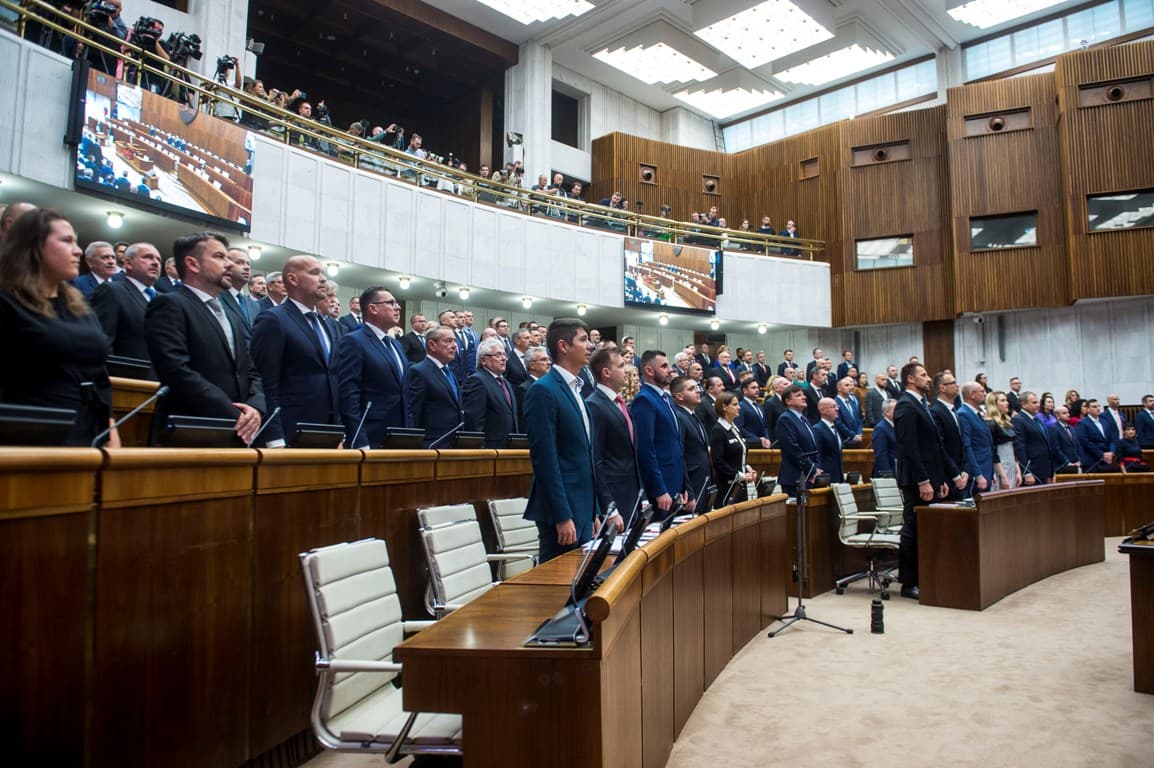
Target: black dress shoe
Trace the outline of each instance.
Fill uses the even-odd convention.
[[[903,587],[900,593],[902,597],[918,600],[920,596],[918,585],[911,587]]]

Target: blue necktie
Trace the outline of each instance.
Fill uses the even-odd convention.
[[[329,359],[330,351],[329,343],[327,334],[323,328],[318,314],[315,311],[306,313],[309,321],[320,343],[324,360],[327,363]]]
[[[144,288],[144,293],[148,300],[150,301],[155,298],[156,292],[154,288],[150,286]]]
[[[242,294],[237,294],[236,301],[241,312],[245,319],[247,324],[251,325],[251,318],[246,297]]]
[[[457,385],[454,377],[447,365],[440,367],[447,380],[454,396],[454,400],[459,400],[459,395]]]

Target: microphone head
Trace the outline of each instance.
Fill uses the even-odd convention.
[[[167,395],[170,391],[170,385],[163,385],[157,389],[156,396],[159,397],[163,397]]]

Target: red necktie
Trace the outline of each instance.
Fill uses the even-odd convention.
[[[615,400],[627,424],[631,443],[635,443],[634,430],[633,425],[629,413],[622,396],[618,395]]]

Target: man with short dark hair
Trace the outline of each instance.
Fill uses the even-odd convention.
[[[778,481],[784,491],[792,497],[796,495],[802,482],[809,484],[821,469],[816,460],[818,449],[814,432],[805,416],[807,396],[803,387],[792,383],[781,395],[786,408],[778,420],[775,435],[781,458]]]
[[[173,254],[182,285],[176,290],[154,297],[146,310],[145,335],[150,355],[161,384],[170,387],[169,394],[158,401],[153,418],[153,441],[161,433],[171,414],[231,419],[240,441],[249,444],[260,427],[265,401],[260,375],[250,357],[248,344],[242,324],[230,318],[217,298],[220,292],[230,286],[230,261],[227,253],[228,241],[221,235],[206,232],[180,237],[174,243]]]
[[[756,353],[756,359],[753,365],[753,371],[759,385],[763,390],[767,388],[770,376],[770,371],[766,362],[766,356],[763,350]]]
[[[283,304],[287,297],[283,276],[282,272],[270,272],[266,279],[266,296],[258,301],[261,312]]]
[[[360,297],[353,296],[349,303],[349,313],[339,318],[338,323],[345,333],[354,332],[364,324],[364,316],[362,310]]]
[[[505,376],[516,389],[529,378],[525,362],[525,356],[532,345],[529,329],[519,329],[513,336],[513,354],[508,357]]]
[[[341,337],[337,346],[337,373],[341,419],[346,431],[346,445],[351,448],[378,448],[383,444],[389,427],[405,427],[404,378],[409,365],[400,344],[390,333],[400,322],[400,305],[384,286],[371,286],[359,298],[364,324]]]
[[[642,388],[634,398],[631,409],[637,437],[638,463],[647,496],[656,509],[655,518],[662,519],[669,514],[675,502],[685,505],[688,512],[692,510],[692,500],[687,498],[688,480],[680,447],[680,435],[670,396],[665,389],[672,380],[671,365],[665,353],[658,350],[649,350],[642,354]]]
[[[943,449],[957,468],[962,469],[967,466],[966,460],[967,448],[959,419],[954,410],[954,403],[958,395],[958,386],[955,375],[949,370],[938,372],[933,378],[933,388],[936,393],[936,397],[929,408],[941,435]],[[951,489],[950,496],[955,499],[966,498],[970,495],[970,485],[962,489]]]
[[[417,313],[410,317],[410,329],[401,339],[402,348],[409,362],[415,364],[423,360],[427,355],[425,333],[429,327],[425,314]]]
[[[620,393],[626,383],[625,360],[616,350],[600,349],[592,354],[588,367],[597,381],[596,390],[584,399],[592,423],[594,464],[600,505],[607,516],[611,502],[615,507],[618,517],[614,521],[620,529],[631,520],[637,506],[641,484],[636,455],[636,437],[632,418]]]
[[[440,448],[452,447],[455,433],[464,425],[460,384],[453,371],[452,363],[458,352],[453,327],[442,325],[426,332],[425,337],[427,357],[409,368],[405,380],[406,422],[409,426],[425,430],[425,447]]]
[[[818,451],[817,462],[824,473],[829,475],[832,483],[843,482],[842,456],[843,444],[836,423],[838,416],[838,407],[833,398],[822,397],[818,404],[820,419],[812,425]]]
[[[856,368],[860,371],[860,367],[855,362],[852,350],[844,349],[842,355],[843,360],[839,363],[837,371],[837,380],[839,381],[849,375],[849,368]],[[854,385],[858,383],[855,380]]]
[[[824,359],[824,352],[819,346],[812,349],[812,356],[811,360],[807,362],[806,369],[806,379],[808,382],[811,378],[811,374],[815,367],[819,367],[822,363]]]
[[[1009,389],[1006,393],[1010,408],[1011,416],[1022,410],[1020,395],[1022,383],[1019,377],[1012,377],[1009,382]]]
[[[770,448],[771,442],[768,436],[767,426],[764,413],[757,401],[760,391],[755,377],[751,374],[741,380],[739,400],[740,411],[735,424],[745,441],[759,443],[762,448]]]
[[[539,562],[545,562],[592,539],[594,519],[601,514],[596,491],[593,449],[593,426],[580,392],[581,384],[578,374],[588,361],[591,349],[588,339],[588,326],[578,318],[558,318],[548,326],[546,341],[553,364],[551,371],[529,387],[524,400],[524,420],[529,442],[532,479],[524,518],[536,522],[539,539]]]
[[[785,376],[786,369],[795,369],[799,367],[793,361],[794,353],[792,349],[786,349],[783,354],[783,361],[778,365],[777,372],[777,376]]]
[[[1083,410],[1083,416],[1074,429],[1074,436],[1078,446],[1079,458],[1085,473],[1111,473],[1120,471],[1115,454],[1119,437],[1116,433],[1112,422],[1102,418],[1100,402],[1096,399],[1089,399]]]
[[[511,385],[504,376],[507,363],[507,355],[502,344],[497,339],[485,339],[477,349],[478,369],[467,378],[462,388],[462,406],[464,413],[464,427],[467,431],[484,432],[484,447],[498,449],[507,447],[510,434],[520,431],[518,427],[516,402]]]
[[[286,262],[282,276],[288,300],[257,315],[252,331],[252,347],[255,362],[261,374],[270,415],[269,423],[262,437],[265,447],[277,448],[294,443],[300,423],[340,424],[336,355],[337,327],[331,316],[317,311],[317,305],[326,299],[328,288],[324,266],[314,256],[296,255]],[[280,414],[271,419],[271,412],[280,407]]]
[[[816,422],[820,417],[818,406],[820,399],[825,396],[825,389],[828,377],[828,373],[822,365],[816,365],[810,368],[807,384],[804,389],[806,401],[806,415],[810,423]]]
[[[231,285],[229,289],[221,292],[220,299],[225,308],[240,318],[247,331],[251,332],[252,325],[260,311],[258,302],[241,292],[250,280],[251,268],[248,253],[246,249],[230,248],[229,255],[231,264],[230,271]]]
[[[891,478],[896,476],[896,442],[893,425],[893,415],[897,400],[888,399],[883,402],[882,409],[882,416],[873,429],[871,441],[871,448],[874,454],[874,460],[870,477],[884,477]]]
[[[262,273],[256,273],[251,276],[248,287],[248,296],[259,304],[260,299],[264,298],[267,294],[267,284],[265,275]],[[168,263],[166,259],[166,268]]]
[[[710,460],[708,431],[697,414],[697,410],[701,403],[702,396],[699,388],[689,378],[680,378],[673,381],[670,387],[670,393],[675,405],[675,412],[681,432],[683,457],[689,482],[689,491],[696,505],[702,503],[705,487],[709,484],[712,469]]]
[[[1023,484],[1028,485],[1049,483],[1054,474],[1050,456],[1050,445],[1045,425],[1036,418],[1040,406],[1037,394],[1027,390],[1020,396],[1021,411],[1014,415],[1012,420],[1014,431],[1014,451],[1016,460],[1022,468]]]
[[[1134,421],[1138,441],[1142,449],[1154,449],[1154,394],[1146,394],[1141,399],[1142,409],[1137,412]]]
[[[718,395],[725,390],[723,380],[718,376],[712,374],[704,378],[704,391],[700,403],[696,409],[697,415],[705,426],[707,434],[712,430],[712,426],[716,423],[719,417],[716,413],[714,404]]]
[[[127,249],[125,276],[123,280],[103,282],[96,290],[91,299],[91,304],[112,346],[112,354],[147,361],[151,361],[145,336],[145,315],[149,302],[157,295],[153,286],[160,272],[160,257],[156,247],[149,243],[136,243]],[[156,376],[150,365],[149,372],[150,379]]]

